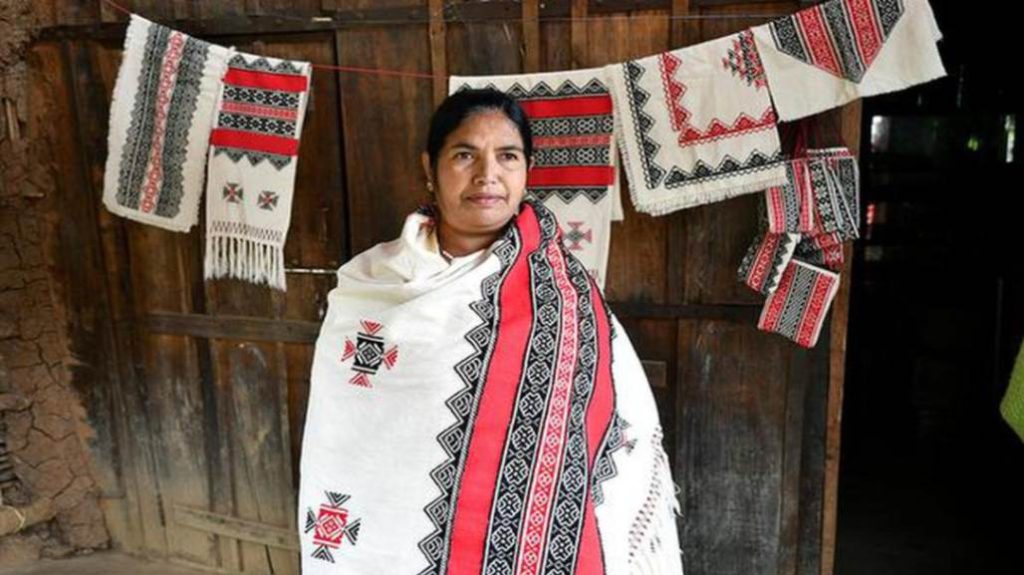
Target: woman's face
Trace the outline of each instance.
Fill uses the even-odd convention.
[[[525,156],[522,139],[516,125],[501,111],[487,110],[472,114],[464,119],[457,129],[449,134],[438,156],[436,178],[432,177],[429,158],[424,152],[423,161],[428,178],[433,181],[441,221],[442,235],[450,239],[451,235],[476,236],[499,231],[517,212],[526,188],[528,160]]]

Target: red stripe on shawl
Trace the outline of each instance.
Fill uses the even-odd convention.
[[[499,299],[497,338],[484,382],[484,386],[469,442],[465,468],[461,480],[453,517],[448,573],[481,573],[488,525],[502,456],[522,373],[522,369],[533,319],[527,256],[538,248],[540,239],[539,225],[532,207],[525,204],[516,222],[522,238],[521,249],[501,287]]]
[[[282,155],[293,156],[297,155],[300,140],[293,138],[276,136],[223,128],[216,128],[211,132],[210,145],[244,149]]]
[[[223,83],[238,86],[289,92],[305,92],[308,88],[308,77],[304,75],[296,75],[267,72],[258,72],[236,68],[230,68],[224,77]]]
[[[519,103],[530,119],[600,115],[612,113],[612,101],[610,95],[601,95],[599,96],[584,96],[553,99],[527,99],[519,100]]]
[[[587,410],[585,423],[588,451],[588,465],[592,477],[599,448],[611,422],[614,405],[614,396],[611,366],[612,359],[611,354],[610,319],[606,312],[600,292],[595,284],[591,282],[591,298],[594,303],[598,348],[597,369],[593,393]],[[606,573],[591,491],[592,482],[588,481],[583,523],[576,572],[580,574],[601,574]]]
[[[528,172],[527,187],[584,185],[597,186],[604,186],[611,185],[614,181],[614,170],[612,166],[575,166],[571,167],[535,167]]]
[[[798,30],[802,32],[805,44],[810,52],[810,58],[815,64],[839,77],[843,77],[843,71],[838,54],[832,42],[831,36],[827,27],[827,20],[820,6],[799,11],[794,16],[799,22]]]

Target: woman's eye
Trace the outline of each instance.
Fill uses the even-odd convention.
[[[461,152],[456,152],[455,157],[458,159],[467,159],[472,157],[470,153],[466,151],[459,151]]]
[[[518,160],[519,158],[518,154],[511,152],[509,152],[504,154],[505,159],[511,161]]]

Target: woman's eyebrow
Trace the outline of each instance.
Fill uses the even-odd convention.
[[[456,142],[451,145],[451,148],[463,148],[475,151],[480,149],[479,148],[467,142]],[[511,150],[523,152],[523,147],[519,145],[507,145],[496,148],[500,151],[506,151]]]

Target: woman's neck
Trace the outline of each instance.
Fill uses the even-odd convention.
[[[439,246],[442,252],[454,257],[459,257],[474,253],[491,245],[500,235],[500,231],[479,233],[477,234],[458,232],[443,223],[437,229]]]

